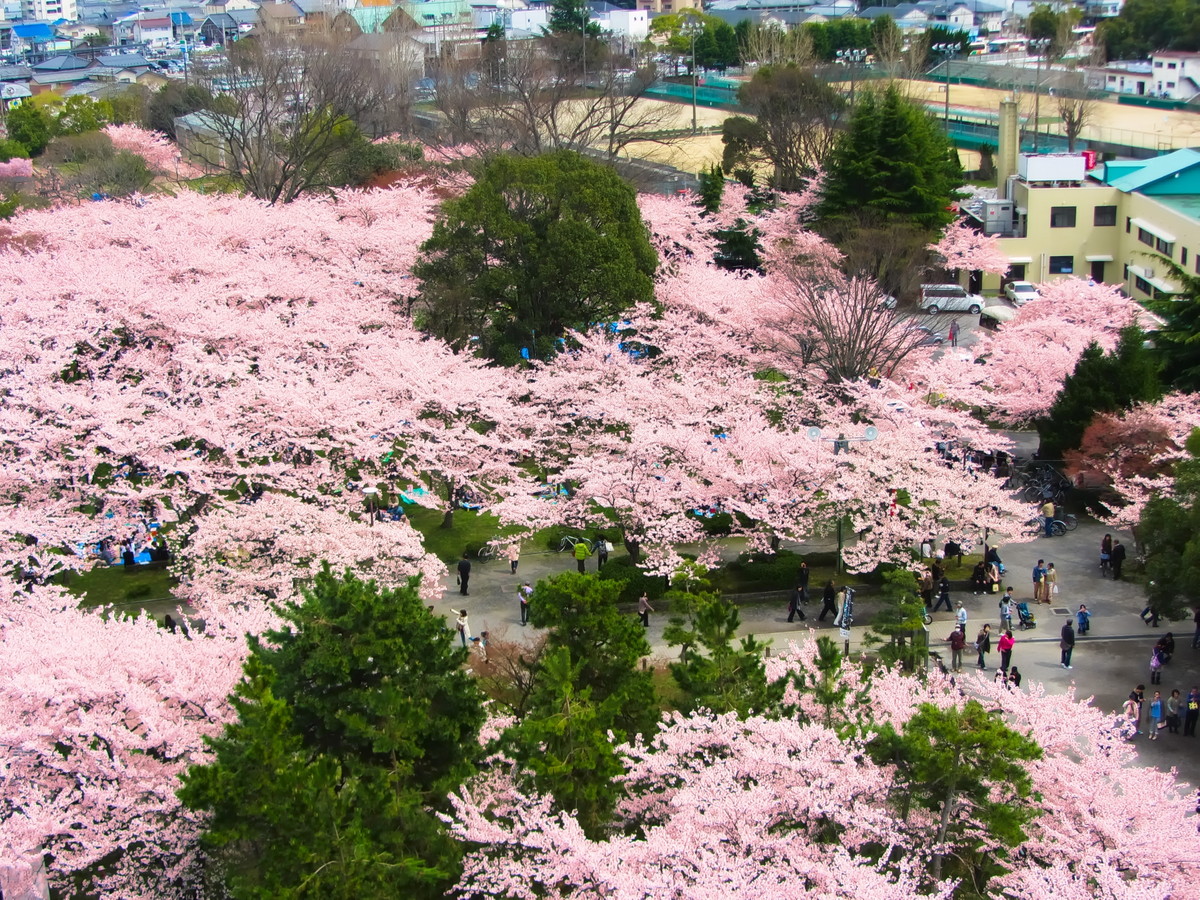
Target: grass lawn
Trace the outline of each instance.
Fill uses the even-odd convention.
[[[434,554],[446,564],[451,565],[459,559],[465,548],[469,548],[472,559],[479,546],[500,536],[502,532],[497,518],[489,513],[462,509],[455,510],[451,529],[441,528],[445,512],[414,505],[405,505],[405,512],[411,526],[422,534],[426,550]]]
[[[136,568],[128,573],[123,566],[99,566],[84,574],[71,574],[63,581],[68,590],[80,598],[80,605],[85,607],[114,606],[121,610],[135,613],[145,604],[156,601],[172,600],[172,591],[176,582],[166,568]]]

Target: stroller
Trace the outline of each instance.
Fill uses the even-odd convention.
[[[1019,624],[1021,629],[1032,628],[1036,628],[1036,620],[1027,602],[1019,602],[1016,607],[1019,618]]]

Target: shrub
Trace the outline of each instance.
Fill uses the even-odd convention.
[[[97,131],[80,134],[64,136],[53,139],[45,149],[45,160],[52,164],[79,164],[113,158],[116,152],[111,137],[101,132]]]
[[[0,140],[0,161],[8,162],[14,158],[18,158],[29,159],[29,153],[23,144],[11,139]]]
[[[619,598],[622,603],[635,603],[644,591],[651,600],[659,598],[666,592],[668,586],[665,577],[648,575],[630,561],[628,557],[611,558],[599,571],[599,578],[608,581],[624,581]]]

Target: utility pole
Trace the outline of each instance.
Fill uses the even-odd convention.
[[[1040,68],[1043,54],[1048,48],[1050,44],[1050,39],[1041,39],[1034,41],[1030,41],[1029,45],[1037,54],[1037,60],[1035,80],[1035,102],[1034,119],[1033,152],[1038,153],[1040,122],[1040,104],[1041,82]]]

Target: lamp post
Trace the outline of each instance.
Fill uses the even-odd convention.
[[[849,453],[851,442],[872,442],[878,438],[879,432],[875,426],[868,426],[860,436],[847,436],[844,432],[840,432],[836,438],[823,437],[820,427],[813,426],[807,429],[806,435],[809,440],[832,442],[835,456],[843,452]],[[839,573],[842,569],[843,529],[843,520],[839,515],[837,528],[838,546],[836,568]]]
[[[691,48],[691,65],[693,112],[692,119],[692,134],[698,133],[697,119],[697,80],[695,46],[696,39],[703,30],[703,25],[696,16],[689,15],[681,28],[683,33],[690,38]]]
[[[586,91],[587,86],[586,49],[587,33],[588,11],[588,7],[586,2],[581,4],[581,50],[582,72],[582,87]]]
[[[953,43],[939,43],[932,46],[933,51],[944,57],[944,68],[945,74],[944,89],[945,93],[944,106],[944,127],[948,135],[949,131],[948,119],[949,115],[951,61],[961,48],[961,44]]]
[[[865,63],[868,51],[865,49],[854,48],[836,51],[837,62],[848,67],[850,76],[850,91],[849,95],[850,103],[853,104],[855,95],[856,79],[858,68]]]

